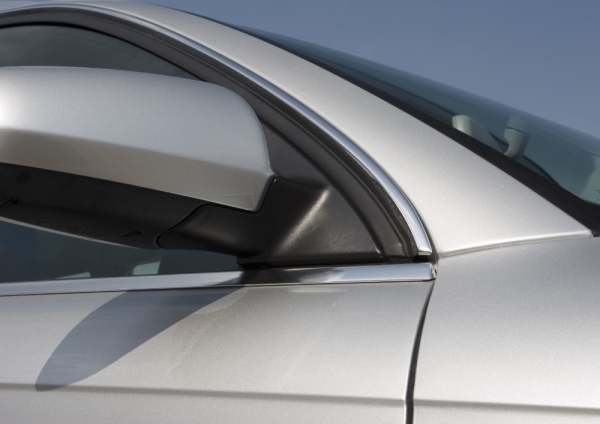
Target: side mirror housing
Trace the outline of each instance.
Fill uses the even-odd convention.
[[[215,204],[243,211],[257,211],[274,176],[269,166],[267,147],[261,125],[250,106],[238,95],[227,89],[203,82],[148,74],[121,71],[69,68],[2,68],[0,72],[0,219],[98,240],[144,248],[155,248],[158,236],[178,224],[202,205]]]

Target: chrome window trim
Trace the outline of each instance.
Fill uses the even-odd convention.
[[[426,256],[433,254],[432,247],[425,229],[416,211],[404,193],[385,171],[357,145],[339,130],[302,103],[278,87],[230,59],[199,43],[161,26],[143,19],[121,12],[112,11],[98,6],[66,4],[57,4],[24,6],[5,11],[25,10],[51,8],[63,8],[67,10],[80,10],[95,11],[131,22],[146,27],[184,44],[196,50],[238,73],[259,86],[289,106],[334,140],[361,165],[389,196],[405,220],[410,230],[419,255]]]
[[[405,264],[375,265],[340,267],[290,268],[190,274],[133,276],[106,278],[48,280],[44,281],[5,283],[0,284],[0,297],[5,296],[82,293],[200,288],[207,287],[219,287],[278,286],[366,283],[419,282],[432,281],[435,277],[435,269],[430,263],[407,263]]]

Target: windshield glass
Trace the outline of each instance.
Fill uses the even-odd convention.
[[[239,28],[294,53],[341,76],[396,105],[437,128],[443,126],[451,129],[447,134],[459,131],[484,145],[499,154],[509,158],[582,199],[596,205],[600,205],[600,139],[535,116],[451,87],[402,71],[330,49],[282,36],[246,28]]]

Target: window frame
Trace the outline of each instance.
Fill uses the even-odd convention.
[[[196,48],[131,20],[94,10],[73,6],[43,6],[20,10],[4,12],[0,15],[0,27],[44,24],[70,26],[98,32],[124,41],[148,51],[203,80],[221,85],[235,91],[247,100],[259,116],[283,134],[331,180],[360,215],[378,245],[388,247],[396,243],[404,247],[405,251],[389,250],[383,252],[393,262],[421,262],[432,261],[436,258],[427,234],[415,211],[399,189],[384,172],[373,163],[364,163],[368,158],[357,157],[336,139],[337,134],[328,132],[331,128],[321,128],[311,117],[297,111],[289,104],[289,99],[280,98],[239,71],[239,67],[220,58],[211,56]],[[412,227],[405,219],[407,208],[413,215]],[[395,188],[406,204],[398,204],[398,193],[388,193]],[[373,176],[374,170],[384,174]]]

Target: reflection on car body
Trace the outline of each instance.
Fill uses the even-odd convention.
[[[596,138],[497,103],[410,74],[318,46],[247,28],[237,28],[190,14],[148,4],[111,2],[22,4],[6,2],[0,6],[0,355],[0,408],[5,422],[357,422],[451,423],[510,422],[585,422],[598,420],[599,287],[597,280],[600,183],[597,173],[600,144]]]

